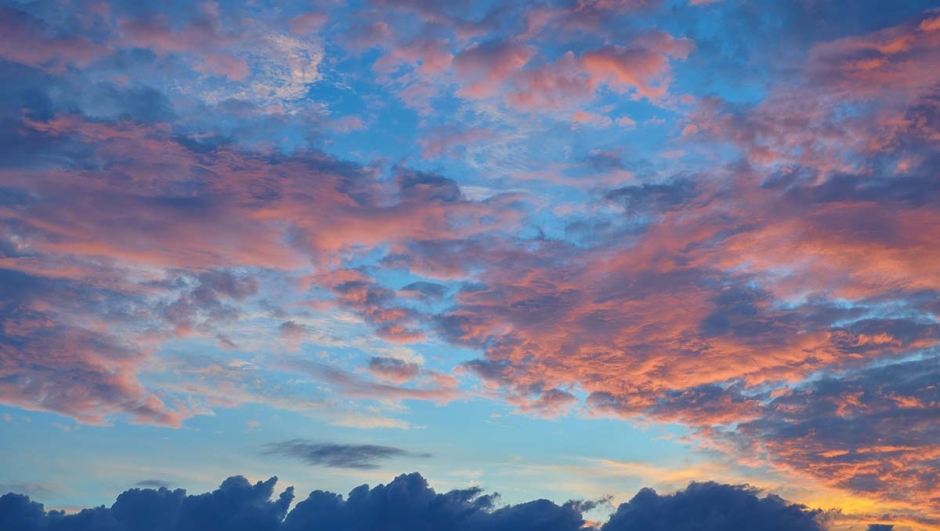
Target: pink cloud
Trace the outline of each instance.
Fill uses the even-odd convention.
[[[374,382],[363,379],[331,366],[311,361],[296,360],[285,363],[285,369],[309,375],[337,386],[343,395],[352,398],[367,399],[383,401],[419,400],[436,402],[442,404],[450,402],[463,396],[461,391],[453,387],[436,383],[429,386],[407,387]]]
[[[458,91],[459,95],[471,98],[482,98],[487,97],[495,93],[499,86],[526,64],[534,54],[534,48],[503,41],[492,41],[480,44],[475,44],[458,54],[454,60],[455,72],[462,80],[467,85]]]
[[[368,129],[365,123],[359,116],[342,116],[330,122],[330,126],[335,130],[343,133],[347,133],[357,131],[362,131]]]
[[[591,75],[607,83],[616,91],[635,90],[639,95],[652,99],[657,99],[663,97],[668,87],[669,57],[684,60],[692,49],[691,41],[687,39],[675,39],[666,33],[656,33],[637,40],[635,45],[630,47],[608,46],[585,53],[582,59],[584,69]]]
[[[113,52],[108,46],[93,42],[82,35],[51,35],[47,26],[40,21],[31,18],[24,13],[7,9],[0,9],[0,55],[10,60],[32,66],[51,68],[55,70],[67,65],[84,66],[97,59],[108,55]]]
[[[316,33],[329,20],[328,16],[322,13],[308,12],[297,16],[289,20],[289,27],[292,34],[306,35]]]
[[[514,80],[512,89],[506,97],[507,103],[514,107],[529,110],[543,108],[561,108],[571,106],[590,97],[597,85],[597,80],[583,74],[578,60],[572,52],[568,52],[552,63],[524,70],[518,74]]]
[[[676,39],[662,31],[638,37],[630,46],[607,46],[586,52],[580,57],[569,51],[554,62],[521,71],[513,78],[513,88],[506,97],[507,103],[520,109],[555,108],[573,107],[580,102],[591,98],[598,87],[605,86],[619,92],[634,92],[638,95],[653,100],[662,99],[667,93],[670,80],[670,60],[684,60],[693,47],[688,39]]]
[[[394,45],[373,65],[377,70],[390,73],[402,66],[412,67],[418,72],[426,76],[433,76],[441,73],[450,66],[453,56],[450,52],[450,45],[448,41],[423,38],[418,38],[404,43]]]
[[[611,118],[607,116],[583,111],[576,111],[571,118],[574,123],[579,124],[590,125],[594,127],[603,128],[611,126],[613,122]]]
[[[430,131],[419,139],[419,143],[422,147],[422,153],[425,158],[432,158],[446,156],[453,156],[464,148],[493,137],[493,131],[483,128],[472,128],[463,130],[442,128],[437,128]]]
[[[861,36],[855,36],[816,45],[811,52],[807,72],[811,79],[844,95],[855,98],[863,98],[875,95],[885,96],[899,93],[913,95],[931,89],[940,81],[940,74],[928,66],[934,64],[940,56],[940,16],[937,11],[928,11],[917,19],[904,24]]]
[[[4,270],[5,275],[14,275],[22,287],[11,295],[0,309],[0,322],[6,338],[0,345],[0,400],[28,410],[58,412],[87,424],[106,425],[117,416],[137,423],[179,427],[184,419],[192,415],[183,404],[167,405],[165,399],[141,385],[136,377],[136,367],[151,355],[135,348],[110,333],[94,327],[86,328],[63,322],[62,306],[82,307],[76,296],[82,292],[73,283],[49,281]]]
[[[417,378],[421,373],[421,369],[418,364],[394,358],[378,357],[373,357],[368,365],[368,369],[373,376],[396,384],[401,384]]]
[[[249,74],[249,67],[245,60],[235,56],[225,54],[211,53],[206,53],[204,61],[200,67],[212,73],[225,76],[234,81],[243,81]]]

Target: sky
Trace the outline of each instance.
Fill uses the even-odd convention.
[[[41,531],[391,529],[516,530],[940,530],[940,1],[826,0],[368,0],[356,1],[0,0],[0,494],[0,528]]]

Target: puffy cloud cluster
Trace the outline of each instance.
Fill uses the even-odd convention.
[[[253,485],[240,475],[225,480],[215,492],[189,496],[183,489],[133,489],[123,492],[110,507],[103,506],[67,515],[58,511],[45,511],[42,505],[23,495],[10,493],[0,497],[0,528],[22,531],[389,531],[406,529],[418,531],[576,531],[589,526],[581,513],[597,508],[597,501],[570,501],[560,505],[544,499],[498,507],[498,495],[484,494],[478,487],[437,494],[419,473],[400,475],[387,485],[357,487],[346,497],[317,489],[289,510],[295,494],[290,486],[273,499],[276,477]],[[600,531],[755,531],[759,529],[798,531],[822,531],[822,514],[771,495],[763,497],[748,487],[694,482],[686,490],[663,496],[647,488],[619,507]]]
[[[790,504],[778,497],[771,495],[760,498],[747,488],[713,483],[693,483],[683,491],[663,496],[649,489],[644,489],[628,502],[620,505],[608,522],[601,527],[601,531],[682,530],[721,531],[730,529],[781,531],[816,531],[824,529],[819,511],[811,511],[803,507]]]
[[[30,531],[58,530],[65,531],[190,531],[215,529],[272,531],[279,530],[293,498],[293,488],[287,488],[275,501],[271,500],[277,479],[273,478],[253,485],[243,477],[236,476],[225,480],[216,491],[199,495],[187,495],[184,490],[152,489],[132,489],[120,494],[110,508],[102,506],[67,515],[59,511],[44,511],[43,506],[22,495],[10,493],[0,497],[0,524],[3,528]]]

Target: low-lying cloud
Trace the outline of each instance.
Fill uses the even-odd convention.
[[[24,531],[391,531],[577,531],[582,529],[606,531],[778,531],[823,531],[822,513],[789,503],[774,495],[761,496],[750,487],[697,482],[674,494],[661,495],[650,489],[643,489],[627,503],[621,504],[609,520],[598,528],[585,521],[582,513],[597,507],[596,501],[571,500],[560,505],[544,499],[497,507],[498,494],[484,494],[480,488],[457,489],[437,494],[419,473],[402,474],[386,485],[356,487],[346,496],[316,489],[289,511],[295,491],[289,486],[273,499],[277,477],[252,484],[242,476],[229,477],[213,492],[190,496],[183,489],[130,489],[119,495],[111,507],[101,506],[66,515],[60,511],[49,511],[25,495],[10,493],[0,497],[0,529]]]

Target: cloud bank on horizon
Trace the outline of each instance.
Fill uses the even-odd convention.
[[[292,507],[294,488],[289,486],[273,500],[277,477],[252,484],[242,476],[229,477],[213,492],[189,496],[184,489],[132,489],[121,493],[110,507],[102,506],[67,515],[59,511],[46,511],[42,505],[21,494],[10,493],[0,496],[0,528],[27,531],[275,531],[279,530],[366,531],[402,530],[429,531],[462,530],[471,531],[576,531],[580,529],[615,531],[671,530],[676,531],[722,531],[764,529],[771,531],[822,531],[825,515],[770,495],[762,497],[749,487],[697,482],[674,494],[660,495],[651,489],[643,489],[628,502],[620,505],[607,522],[600,524],[585,521],[581,514],[604,502],[575,500],[559,505],[544,499],[499,507],[497,494],[484,494],[480,487],[436,493],[419,473],[402,474],[386,485],[356,487],[347,497],[318,489]]]
[[[370,0],[286,6],[270,2],[1,0],[0,5],[0,327],[0,404],[21,410],[59,414],[83,425],[184,427],[199,417],[258,406],[346,427],[408,429],[427,422],[408,406],[483,400],[536,419],[613,418],[636,424],[678,424],[701,455],[844,497],[850,521],[879,523],[881,515],[913,527],[940,529],[940,249],[940,1],[794,0],[756,4],[739,0],[558,0],[458,2]],[[278,530],[315,507],[344,514],[344,502],[330,498],[298,505],[280,526],[288,506],[267,500],[273,489],[231,480],[222,485],[260,497],[243,517]],[[346,458],[301,442],[270,448],[271,453],[359,470],[403,453],[390,445],[362,445]],[[453,529],[512,527],[517,507],[490,511],[473,492],[442,497],[442,511],[463,510]],[[679,502],[642,492],[636,509],[621,509],[602,529],[634,529],[646,510]],[[43,529],[75,517],[52,516],[18,498],[4,498]],[[563,522],[581,526],[578,507],[552,506]],[[162,491],[152,503],[198,504],[178,492]],[[113,508],[82,516],[127,524]],[[337,530],[361,526],[337,516]],[[795,518],[804,513],[760,501]]]

